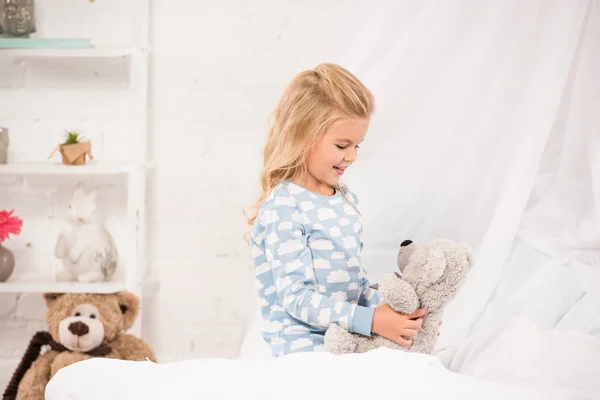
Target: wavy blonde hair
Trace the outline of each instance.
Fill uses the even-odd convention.
[[[352,118],[369,118],[374,110],[374,98],[368,88],[346,69],[336,64],[324,63],[318,65],[313,69],[304,71],[296,75],[288,85],[275,108],[263,153],[263,166],[260,177],[262,192],[256,204],[244,211],[254,211],[249,217],[245,212],[248,225],[253,225],[260,208],[275,186],[285,180],[300,182],[307,172],[306,161],[309,150],[323,135],[331,125],[339,119]]]

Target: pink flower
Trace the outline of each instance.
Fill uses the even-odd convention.
[[[22,220],[16,216],[12,216],[13,210],[9,211],[4,210],[0,210],[0,242],[2,242],[8,238],[10,234],[17,235],[21,233],[21,228],[23,224]]]

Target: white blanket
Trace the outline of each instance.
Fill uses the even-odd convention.
[[[569,399],[585,400],[600,399],[600,338],[576,331],[570,331],[565,328],[550,330],[541,329],[529,319],[517,317],[502,327],[490,332],[479,334],[463,342],[459,345],[439,353],[437,357],[445,367],[454,372],[478,378],[499,382],[524,383],[556,391],[564,390]]]
[[[46,400],[85,400],[108,399],[116,400],[197,399],[291,400],[353,398],[373,399],[412,398],[421,400],[446,399],[512,399],[542,400],[600,398],[600,340],[586,335],[562,332],[543,332],[527,321],[516,320],[504,328],[487,336],[481,336],[440,354],[436,357],[382,349],[363,354],[336,356],[325,353],[301,353],[277,359],[204,359],[161,364],[112,360],[98,358],[78,363],[59,371],[47,386]]]

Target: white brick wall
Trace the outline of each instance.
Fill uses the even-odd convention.
[[[345,32],[339,26],[342,2],[290,2],[272,0],[253,2],[176,0],[152,2],[150,93],[150,160],[155,160],[157,169],[151,173],[148,200],[148,254],[159,290],[145,295],[143,334],[163,361],[202,357],[236,357],[248,319],[254,314],[250,259],[242,237],[246,229],[242,208],[255,200],[261,149],[265,135],[268,117],[284,85],[296,73],[321,61],[336,61],[334,55],[350,51],[344,47]],[[121,61],[45,60],[18,64],[0,58],[0,125],[10,127],[12,160],[45,159],[66,128],[81,129],[93,142],[95,157],[123,157],[136,145],[128,130],[129,103],[126,69]],[[63,0],[39,3],[40,34],[54,37],[87,36],[103,43],[128,43],[131,38],[127,17],[129,2]],[[41,261],[52,249],[55,224],[48,217],[59,215],[61,202],[67,198],[69,185],[57,188],[58,182],[27,181],[24,188],[11,179],[0,181],[0,207],[33,192],[45,195],[41,200],[25,199],[25,216],[31,229],[10,243],[20,258]],[[0,388],[4,388],[33,331],[43,328],[44,305],[39,295],[14,296],[0,295]],[[106,195],[102,207],[109,212],[122,206],[123,197]],[[122,193],[124,182],[101,182],[115,194]],[[81,23],[74,22],[75,15],[85,18]],[[61,186],[73,183],[63,180]]]

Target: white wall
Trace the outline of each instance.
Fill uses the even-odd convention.
[[[273,0],[252,2],[179,0],[175,1],[154,1],[152,11],[150,92],[150,161],[156,161],[149,188],[148,253],[157,290],[151,285],[145,297],[143,334],[162,361],[201,357],[232,357],[237,354],[248,318],[253,313],[250,259],[242,237],[246,228],[241,208],[255,200],[261,149],[269,115],[286,82],[296,73],[319,62],[334,60],[331,55],[344,51],[344,31],[335,17],[346,3],[339,1],[324,5],[321,1],[287,2]],[[98,159],[123,157],[137,145],[128,133],[127,77],[122,62],[69,62],[49,60],[15,64],[10,60],[0,58],[0,126],[10,127],[12,160],[44,160],[67,128],[81,129],[94,142],[94,154]],[[44,260],[54,246],[52,218],[60,215],[62,203],[68,194],[70,181],[50,182],[29,180],[24,187],[11,178],[0,181],[0,208],[18,201],[28,229],[10,242],[18,258]],[[88,2],[65,0],[57,2],[39,2],[40,36],[90,36],[102,43],[129,42],[128,9],[116,0]],[[18,302],[14,295],[0,295],[0,388],[4,388],[34,331],[44,328],[44,306],[40,295],[23,295]],[[119,205],[122,198],[105,195],[102,207],[108,211]],[[125,186],[113,181],[104,183],[120,194]],[[31,200],[27,193],[44,193],[43,199]],[[69,15],[84,17],[83,22],[75,22]]]

